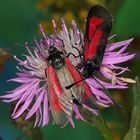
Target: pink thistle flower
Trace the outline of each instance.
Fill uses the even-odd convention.
[[[60,49],[64,49],[66,54],[73,53],[76,57],[83,51],[84,41],[83,34],[77,27],[76,23],[72,20],[72,27],[69,32],[64,21],[61,17],[62,25],[62,30],[58,31],[54,20],[52,21],[54,26],[55,34],[50,36],[46,36],[41,26],[40,27],[42,35],[42,38],[39,43],[37,41],[35,37],[35,42],[36,46],[31,50],[28,46],[26,42],[25,47],[28,52],[28,55],[23,55],[25,60],[21,60],[15,56],[14,57],[18,63],[17,68],[19,72],[16,73],[17,77],[9,80],[8,81],[16,82],[21,84],[20,86],[11,91],[7,91],[7,95],[0,96],[3,100],[3,102],[10,102],[17,101],[16,105],[12,114],[12,118],[15,119],[19,117],[23,113],[27,110],[26,120],[30,118],[34,115],[36,115],[36,119],[34,125],[34,126],[38,126],[42,125],[43,127],[48,124],[49,120],[49,115],[50,107],[49,109],[48,89],[46,79],[45,70],[47,66],[45,59],[48,55],[47,48],[53,45]],[[120,75],[126,71],[130,71],[126,66],[126,68],[118,66],[118,64],[128,61],[133,58],[136,54],[129,54],[126,50],[133,39],[128,40],[110,44],[107,45],[102,63],[100,70],[101,76],[106,78],[110,80],[110,82],[105,82],[95,76],[91,78],[86,79],[86,81],[96,98],[96,104],[105,107],[109,107],[109,105],[113,103],[109,96],[102,91],[103,87],[107,89],[118,89],[127,88],[129,83],[135,83],[135,81],[131,79],[127,78],[120,77]],[[78,108],[76,104],[73,104],[73,111],[75,115],[76,119],[85,120],[80,113]],[[70,55],[70,59],[75,67],[82,61],[79,56],[76,59]],[[94,114],[98,115],[96,110],[94,110],[87,106],[83,104],[82,107],[90,111]],[[69,121],[74,128],[74,123],[71,116]],[[117,70],[117,73],[114,71]]]

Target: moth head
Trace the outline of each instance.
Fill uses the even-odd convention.
[[[57,49],[53,46],[50,46],[48,49],[48,53],[51,54],[55,52],[56,50]]]

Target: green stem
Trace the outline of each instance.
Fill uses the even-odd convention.
[[[97,116],[92,114],[92,113],[86,110],[80,109],[80,112],[85,119],[87,120],[87,122],[96,127],[97,127],[97,128],[100,132],[104,138],[106,140],[113,140],[113,137],[109,129],[106,125],[104,120],[100,112],[99,111]]]
[[[131,116],[130,127],[129,131],[128,131],[123,140],[140,140],[140,85],[138,77],[136,77],[137,85],[134,85],[133,89],[134,101],[134,105]]]

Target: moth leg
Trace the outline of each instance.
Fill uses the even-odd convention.
[[[75,57],[73,58],[77,58],[82,56],[81,55],[77,55],[77,56],[74,54],[70,52],[66,57],[67,58],[71,55]]]
[[[79,103],[79,101],[73,97],[73,103],[79,106],[83,106]]]
[[[82,59],[82,55],[79,49],[73,46],[71,47],[74,48],[79,52],[80,59],[81,57]]]
[[[82,69],[83,65],[83,64],[80,63],[76,65],[76,69],[78,70]]]
[[[47,67],[45,70],[45,75],[47,79]]]

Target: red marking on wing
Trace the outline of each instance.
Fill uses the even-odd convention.
[[[90,97],[92,94],[90,89],[88,85],[84,82],[83,85],[86,92],[86,94],[84,94],[84,99],[86,99],[90,98]]]
[[[96,53],[97,47],[99,43],[100,39],[102,36],[102,31],[96,31],[94,37],[91,41],[89,48],[88,55],[86,58],[87,59],[89,59],[93,58],[94,54]]]
[[[85,81],[83,81],[75,85],[77,87],[82,86],[84,89],[83,93],[81,94],[82,96],[82,103],[87,105],[88,106],[92,108],[96,108],[95,101],[96,100],[94,95],[92,93],[90,88]],[[69,70],[75,82],[76,82],[82,79],[80,75],[76,70],[68,58],[63,59],[65,60],[65,65],[66,63],[67,67]]]
[[[53,87],[53,86],[50,87],[51,99],[50,99],[52,103],[52,109],[55,111],[62,111],[62,108],[60,107],[58,99]]]
[[[57,78],[57,74],[56,76],[55,69],[52,67],[54,66],[48,65],[47,72],[47,79],[48,85],[50,96],[50,101],[52,105],[52,109],[55,111],[62,111],[62,109],[59,104],[58,97],[57,99],[57,94],[61,95],[63,92],[63,90],[60,84],[59,83],[58,79]],[[57,88],[58,92],[56,95],[54,88]]]
[[[50,69],[49,67],[50,71],[50,73],[49,73],[51,76],[52,84],[54,85],[52,85],[55,89],[57,92],[58,90],[57,95],[62,95],[63,93],[63,88],[61,86],[57,77],[57,75],[53,66],[50,65]]]
[[[64,59],[66,66],[67,64],[67,67],[69,70],[74,80],[75,81],[79,81],[81,78],[79,74],[76,70],[71,62],[68,58],[66,58]],[[76,85],[79,86],[79,84]]]
[[[76,70],[68,58],[65,58],[65,63],[67,66],[74,80],[74,82],[76,82],[82,79],[80,75]],[[87,85],[85,81],[83,81],[75,85],[78,87],[79,87],[81,83],[84,88],[85,90],[84,98],[89,98],[91,95],[92,94],[90,89],[88,85]]]
[[[96,17],[92,17],[89,22],[89,27],[88,36],[89,38],[87,39],[91,40],[92,40],[92,39],[97,27],[103,22],[103,18]]]
[[[92,17],[91,18],[89,21],[89,29],[87,29],[88,35],[86,39],[84,54],[85,60],[90,59],[93,57],[96,52],[97,48],[97,47],[102,36],[102,32],[104,32],[96,29],[103,23],[104,19],[103,18],[95,17],[96,16]]]
[[[89,58],[88,57],[88,51],[89,43],[87,39],[86,40],[85,44],[84,55],[85,59]]]
[[[112,26],[112,21],[113,19],[110,13],[103,7],[99,5],[94,5],[96,6],[91,7],[87,16],[86,28],[85,35],[85,41],[86,41],[84,49],[84,59],[86,60],[91,59],[89,60],[93,60],[95,55],[97,55],[99,59],[98,60],[98,66],[99,68],[102,61],[103,57],[107,42],[109,34],[111,30]]]

